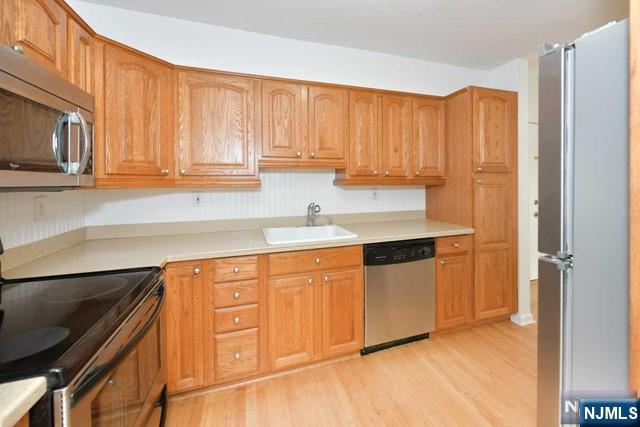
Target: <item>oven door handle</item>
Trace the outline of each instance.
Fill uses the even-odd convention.
[[[102,378],[112,370],[139,342],[152,325],[157,319],[161,311],[165,295],[164,283],[160,282],[156,287],[156,289],[150,293],[140,305],[142,307],[147,299],[154,297],[158,299],[153,313],[142,327],[138,328],[136,334],[130,339],[128,343],[118,350],[110,360],[88,371],[73,389],[71,393],[71,403],[72,405],[81,398],[88,391]]]

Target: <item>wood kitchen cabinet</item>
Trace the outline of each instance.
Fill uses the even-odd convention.
[[[512,170],[515,159],[512,152],[516,149],[517,129],[517,95],[513,92],[475,87],[471,89],[473,110],[474,167],[476,172],[508,172]]]
[[[375,177],[379,175],[381,168],[381,149],[382,143],[379,98],[375,92],[357,91],[352,90],[349,94],[350,128],[349,153],[349,165],[348,176],[353,177]]]
[[[96,166],[96,182],[98,186],[109,187],[142,187],[171,185],[173,181],[173,152],[174,148],[173,119],[173,70],[169,65],[142,54],[111,43],[104,43],[103,58],[104,68],[98,75],[103,89],[96,97],[96,111],[103,115],[103,119],[97,119],[97,124],[103,125],[103,135],[99,135],[96,143],[97,161],[103,163]]]
[[[30,58],[64,78],[67,78],[67,13],[61,4],[54,0],[0,0],[0,43],[14,46]]]
[[[348,119],[347,100],[347,90],[339,88],[279,81],[262,80],[262,150],[260,160],[260,167],[337,167],[344,166]]]
[[[386,95],[382,95],[382,144],[383,150],[382,154],[384,177],[409,177],[409,170],[410,152],[412,148],[412,101],[410,97]]]
[[[413,101],[413,141],[412,145],[413,157],[413,167],[412,172],[416,177],[420,176],[441,177],[445,175],[446,162],[445,151],[445,109],[443,100],[425,97],[415,97]]]
[[[475,313],[477,320],[510,314],[515,310],[516,302],[516,230],[517,224],[515,203],[516,199],[515,184],[510,174],[476,174],[474,190],[475,246]]]
[[[182,71],[178,73],[178,101],[177,124],[178,148],[176,156],[176,181],[178,185],[187,183],[192,184],[201,183],[211,185],[218,183],[227,187],[236,183],[243,186],[258,185],[255,149],[256,119],[259,113],[256,103],[259,82],[254,79],[202,72]]]
[[[94,43],[93,38],[89,32],[76,21],[69,17],[67,35],[68,33],[68,80],[72,83],[89,93],[94,94],[95,63],[94,52]]]
[[[471,236],[455,236],[437,239],[436,248],[436,319],[437,330],[441,330],[470,324],[474,318],[473,296],[474,292],[473,281],[473,244]]]
[[[206,316],[205,285],[208,279],[208,261],[203,261],[171,263],[166,267],[165,274],[166,288],[167,292],[165,305],[166,315],[167,358],[168,382],[168,392],[173,393],[205,386],[205,350],[209,341],[205,335],[206,325]],[[212,356],[207,352],[207,358]]]

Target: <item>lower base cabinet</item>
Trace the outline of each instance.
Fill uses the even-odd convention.
[[[238,257],[170,263],[166,268],[167,361],[169,378],[168,391],[175,393],[226,383],[345,354],[357,352],[363,346],[364,290],[361,246],[281,253],[248,257]]]
[[[474,321],[474,304],[473,267],[473,242],[471,236],[456,236],[437,239],[436,248],[436,321],[437,329],[441,330],[468,325]]]

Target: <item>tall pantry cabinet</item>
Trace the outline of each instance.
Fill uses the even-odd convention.
[[[473,273],[473,312],[475,321],[506,316],[515,311],[517,298],[517,167],[517,93],[500,90],[470,87],[446,97],[446,142],[449,164],[447,186],[427,188],[427,218],[451,222],[469,226],[475,229],[473,249],[474,254]]]

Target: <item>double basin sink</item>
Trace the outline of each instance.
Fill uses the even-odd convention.
[[[357,234],[336,225],[325,225],[323,226],[278,227],[272,228],[264,228],[263,232],[266,242],[271,245],[286,244],[291,244],[333,241],[338,240],[352,239],[358,237]]]

